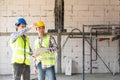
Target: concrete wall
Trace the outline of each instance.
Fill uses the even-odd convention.
[[[119,24],[120,14],[120,1],[118,0],[65,0],[65,30],[66,28],[69,33],[73,28],[77,28],[81,29],[83,24],[87,24],[86,25],[90,24],[94,25],[95,24]],[[29,25],[34,22],[38,20],[41,20],[45,22],[46,26],[46,32],[48,28],[49,29],[54,28],[54,0],[0,0],[0,32],[13,32],[15,31],[14,27],[14,23],[18,17],[24,17],[27,21]],[[81,39],[69,39],[62,51],[62,72],[64,72],[65,68],[65,58],[69,57],[70,58],[73,60],[73,72],[76,73],[81,73],[82,69],[82,43]],[[110,68],[112,70],[113,70],[113,66],[116,61],[116,63],[115,68],[116,66],[116,71],[119,72],[118,57],[118,42],[116,41],[108,45],[108,41],[104,41],[97,44],[99,45],[98,50],[103,59]],[[12,67],[10,63],[11,56],[12,54],[10,48],[7,43],[9,39],[9,35],[7,36],[0,36],[0,74],[11,74],[12,72]],[[98,68],[93,70],[94,73],[104,73],[109,72],[99,58],[98,59],[98,60],[93,63],[93,66]],[[89,63],[90,57],[89,50],[89,46],[86,42],[86,69],[85,67],[87,74],[89,71]],[[32,46],[34,44],[33,42],[36,36],[30,36]],[[67,36],[63,36],[65,37],[62,37],[62,44],[63,44]],[[30,32],[35,32],[35,30],[31,30]],[[93,55],[93,59],[94,57],[96,55]],[[33,68],[32,64],[31,67],[32,68]],[[113,57],[117,56],[116,57],[116,58]]]
[[[78,28],[82,30],[82,26],[83,24],[87,25],[104,24],[119,24],[120,20],[120,1],[118,0],[65,0],[65,28],[69,31],[70,31],[74,28]],[[64,67],[65,63],[64,63],[66,59],[64,58],[69,57],[73,59],[73,72],[82,72],[82,45],[81,47],[82,43],[80,40],[81,39],[69,39],[63,51],[63,72],[65,71]],[[119,72],[118,57],[118,42],[116,41],[112,43],[108,44],[110,42],[108,41],[98,42],[98,51],[103,59],[113,72],[114,63],[116,62],[117,65],[115,65],[116,67],[116,71]],[[98,57],[98,60],[94,62],[93,63],[93,71],[95,73],[104,73],[109,72],[103,64],[101,60]],[[89,46],[86,41],[86,60],[86,64],[85,68],[86,72],[89,72],[90,65],[89,67],[90,61],[90,57],[89,51],[90,53]],[[95,54],[93,54],[93,58],[95,58]],[[86,29],[87,32],[90,29]],[[64,38],[63,41],[64,43]],[[114,57],[117,56],[116,58]]]

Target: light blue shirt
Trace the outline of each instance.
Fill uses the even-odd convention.
[[[24,28],[16,32],[12,33],[10,37],[10,41],[11,43],[15,42],[15,41],[18,37],[23,35],[24,34],[28,31],[29,31],[29,28],[27,27]]]

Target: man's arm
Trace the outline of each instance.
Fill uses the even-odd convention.
[[[12,33],[10,37],[10,42],[13,43],[17,38],[25,33],[31,29],[27,27],[23,28],[22,30]]]

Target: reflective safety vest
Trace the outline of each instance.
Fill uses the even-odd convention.
[[[24,64],[29,65],[30,65],[30,54],[29,56],[30,48],[29,39],[26,35],[26,39],[24,40],[21,36],[17,38],[15,42],[11,43],[10,44],[11,47],[13,52],[12,57],[12,63]]]
[[[42,67],[44,67],[42,68],[51,66],[55,65],[55,54],[53,53],[42,53],[42,55],[36,57],[37,61],[41,61]],[[40,44],[40,39],[38,38],[36,39],[35,44],[35,49],[37,49],[41,47],[41,46],[49,49],[50,39],[50,35],[46,34],[43,38],[42,42]]]

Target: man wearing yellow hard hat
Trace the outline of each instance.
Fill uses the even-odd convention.
[[[45,80],[45,76],[49,77],[48,78],[48,80],[56,80],[55,67],[55,52],[57,49],[57,45],[55,41],[54,37],[53,37],[50,35],[45,33],[45,25],[42,21],[38,21],[37,23],[36,21],[36,30],[38,34],[38,36],[36,40],[35,41],[35,50],[41,48],[47,48],[47,51],[43,53],[38,53],[40,54],[34,53],[33,57],[34,55],[35,59],[35,68],[37,69],[38,75],[38,80]]]

